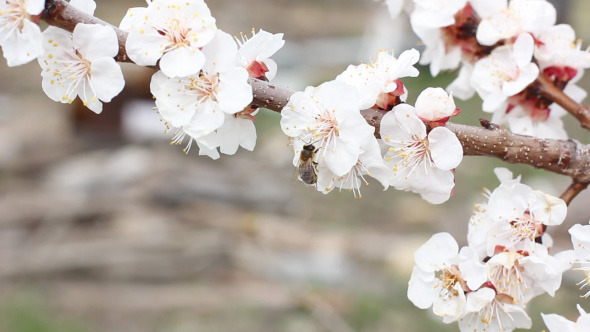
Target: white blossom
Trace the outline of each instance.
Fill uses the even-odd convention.
[[[574,29],[569,25],[565,24],[560,24],[549,27],[538,32],[535,36],[539,44],[535,47],[535,57],[541,69],[553,66],[568,67],[578,70],[585,69],[590,67],[590,53],[586,50],[581,50],[581,42],[576,41]]]
[[[543,237],[544,240],[548,235],[544,230],[546,226],[557,225],[561,224],[565,218],[567,211],[567,207],[564,201],[558,198],[533,189],[526,185],[521,183],[519,178],[512,180],[512,174],[506,170],[501,168],[496,170],[502,182],[494,191],[489,194],[489,202],[478,205],[476,212],[470,221],[468,232],[469,245],[475,249],[483,257],[492,256],[498,246],[510,251],[525,251],[531,253],[538,248],[536,244],[537,238]]]
[[[389,185],[389,178],[390,174],[387,168],[384,164],[379,145],[376,139],[368,137],[360,148],[362,149],[357,162],[349,172],[341,176],[337,176],[330,171],[327,167],[318,166],[317,188],[324,193],[329,192],[335,188],[343,189],[352,191],[355,197],[363,198],[360,189],[363,184],[370,185],[366,177],[369,176],[375,178],[383,185],[386,190]]]
[[[102,102],[108,102],[124,88],[124,80],[120,66],[113,60],[119,51],[117,36],[112,28],[101,25],[77,24],[73,33],[54,27],[48,27],[43,34],[43,40],[44,54],[37,59],[42,69],[42,86],[44,91],[52,100],[64,103],[72,103],[76,97],[80,97],[85,106],[99,114],[102,110]]]
[[[201,50],[206,45],[213,39],[217,30],[214,19],[211,14],[209,9],[203,0],[186,1],[182,0],[155,0],[148,3],[148,8],[130,8],[120,24],[120,28],[129,32],[126,44],[127,53],[130,59],[140,66],[153,66],[159,61],[159,66],[163,73],[170,77],[183,77],[198,74],[205,64],[205,56]]]
[[[42,42],[42,34],[38,22],[45,5],[45,0],[0,0],[0,45],[3,51],[3,55],[9,67],[25,64],[35,59],[41,55],[43,51]]]
[[[292,138],[294,153],[294,165],[297,165],[302,147],[306,144],[313,144],[318,150],[317,162],[319,167],[325,166],[337,177],[345,176],[358,162],[362,147],[367,139],[373,138],[374,128],[367,123],[360,113],[360,108],[356,89],[339,81],[329,81],[317,87],[307,87],[304,91],[293,94],[281,113],[281,128],[286,135]]]
[[[164,120],[174,127],[183,127],[185,132],[194,138],[206,136],[221,127],[224,123],[227,114],[235,114],[245,109],[253,99],[252,90],[248,82],[248,72],[237,64],[237,46],[231,36],[219,30],[214,39],[203,49],[203,53],[207,55],[207,60],[200,74],[177,78],[170,78],[160,70],[152,77],[151,92],[155,97],[158,110]]]
[[[488,278],[495,288],[497,292],[511,297],[514,303],[520,303],[524,305],[535,296],[546,292],[553,297],[556,290],[560,287],[562,274],[558,261],[552,256],[548,255],[547,249],[542,245],[537,243],[534,250],[531,254],[515,251],[502,251],[493,255],[486,263],[488,271]]]
[[[481,59],[475,63],[470,82],[483,100],[483,110],[489,112],[493,112],[497,110],[504,111],[507,104],[507,98],[515,95],[522,91],[539,76],[539,68],[535,64],[531,62],[534,49],[534,41],[531,35],[527,33],[522,33],[516,40],[513,45],[506,45],[495,48],[489,56]]]
[[[468,294],[467,301],[475,303],[472,308],[468,308],[469,313],[459,320],[459,327],[461,332],[499,331],[506,332],[510,332],[517,328],[531,328],[532,322],[522,305],[513,304],[508,300],[503,299],[501,296],[494,296],[494,291],[489,288],[483,288],[478,291]]]
[[[556,20],[556,11],[552,4],[544,0],[511,0],[509,4],[506,0],[498,0],[494,1],[480,1],[473,6],[482,19],[479,24],[476,35],[478,41],[483,45],[494,45],[499,41],[519,36],[522,33],[535,33],[546,28],[554,25]]]
[[[242,40],[236,38],[239,45],[239,51],[238,49],[240,65],[248,70],[250,77],[258,78],[263,77],[268,80],[272,80],[276,74],[277,70],[277,64],[270,57],[278,51],[284,45],[283,34],[272,34],[260,29],[258,33],[252,32],[253,36],[248,39],[242,35]]]
[[[417,115],[413,107],[406,104],[400,104],[383,116],[381,123],[381,136],[384,142],[391,147],[385,155],[385,163],[393,171],[390,184],[400,190],[409,190],[420,194],[422,198],[434,204],[442,203],[448,199],[454,186],[454,176],[452,170],[458,166],[463,156],[463,150],[457,136],[445,127],[437,127],[428,132],[424,123]]]
[[[372,107],[375,105],[383,109],[390,109],[396,98],[405,101],[407,96],[407,92],[399,79],[405,77],[414,77],[418,76],[419,72],[414,66],[418,61],[420,55],[417,50],[411,49],[400,54],[399,58],[395,58],[393,55],[383,51],[378,53],[377,60],[369,64],[363,64],[356,66],[351,65],[341,74],[337,76],[336,80],[344,82],[357,88],[360,99],[360,108],[364,109]]]
[[[465,293],[479,288],[486,281],[486,274],[485,267],[478,261],[477,256],[469,247],[463,247],[460,252],[455,239],[449,233],[436,233],[414,253],[415,265],[409,282],[407,294],[409,299],[419,308],[426,309],[432,306],[435,314],[442,317],[446,323],[460,319],[466,313],[466,297]]]

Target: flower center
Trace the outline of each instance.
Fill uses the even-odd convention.
[[[520,302],[524,297],[524,293],[528,288],[522,274],[522,268],[520,265],[518,260],[524,256],[521,254],[514,252],[510,252],[508,253],[504,253],[506,260],[503,264],[498,264],[492,268],[489,274],[490,280],[498,292],[506,294],[513,298],[513,302]]]
[[[428,173],[428,168],[433,168],[434,165],[430,155],[428,138],[422,139],[416,135],[412,135],[410,141],[401,141],[397,147],[390,147],[388,151],[395,153],[397,157],[402,159],[401,165],[396,164],[394,171],[400,171],[399,166],[400,166],[404,169],[409,168],[411,174],[417,165],[420,165],[424,161],[425,172]]]
[[[183,25],[178,18],[171,18],[167,23],[167,28],[157,31],[162,35],[166,36],[170,40],[170,45],[167,46],[165,52],[169,51],[176,48],[184,46],[188,46],[191,42],[186,38],[192,30]]]
[[[220,83],[218,74],[209,74],[205,72],[201,72],[200,77],[190,77],[189,82],[188,89],[196,91],[198,99],[198,104],[206,100],[217,101],[217,91]]]
[[[512,236],[516,241],[521,241],[526,240],[535,241],[536,238],[542,235],[543,231],[543,225],[532,218],[529,212],[525,212],[523,216],[511,222],[511,226],[513,231]]]
[[[26,7],[23,0],[8,0],[5,5],[4,9],[0,9],[0,29],[5,30],[10,30],[14,29],[23,30],[25,20],[29,19],[30,15],[26,11]]]
[[[437,278],[440,282],[434,287],[440,288],[439,296],[444,300],[450,299],[459,295],[458,291],[455,287],[456,283],[463,284],[463,279],[461,278],[459,270],[454,266],[451,267],[447,267],[442,270],[439,270]]]
[[[338,122],[334,116],[333,117],[333,112],[323,112],[317,119],[319,126],[318,131],[316,135],[322,137],[339,137],[339,131]]]
[[[77,50],[73,50],[63,53],[57,57],[52,54],[47,55],[49,59],[45,61],[47,65],[47,71],[53,72],[54,79],[50,80],[50,84],[56,84],[67,89],[61,99],[71,104],[77,94],[78,94],[86,107],[89,101],[96,101],[96,94],[92,82],[89,78],[91,74],[91,63],[81,54]],[[54,43],[54,40],[49,40],[48,43]],[[87,95],[91,92],[91,96]]]

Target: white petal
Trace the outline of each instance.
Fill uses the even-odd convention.
[[[32,15],[36,15],[40,14],[43,10],[45,6],[45,1],[43,0],[26,0],[25,3],[26,12]]]
[[[349,172],[353,166],[357,163],[360,154],[359,143],[346,137],[340,137],[342,138],[337,138],[335,142],[325,147],[325,151],[321,154],[325,157],[326,166],[337,176],[342,176]]]
[[[282,33],[276,34],[272,34],[263,30],[261,30],[242,45],[239,50],[240,56],[248,60],[249,62],[263,60],[268,58],[278,51],[284,44],[283,35]]]
[[[263,62],[266,66],[268,70],[269,71],[265,73],[266,78],[270,81],[271,80],[276,76],[278,66],[277,66],[276,62],[271,59],[265,59]]]
[[[570,233],[574,251],[575,251],[577,258],[584,260],[590,260],[590,225],[584,225],[576,224],[570,228],[568,232]]]
[[[210,73],[215,72],[223,72],[233,67],[239,66],[239,57],[236,43],[230,35],[218,29],[213,38],[202,50],[206,58],[206,61],[204,65],[203,70]]]
[[[487,278],[487,270],[484,264],[482,264],[479,260],[478,254],[470,247],[462,247],[459,253],[459,256],[461,260],[458,265],[464,280],[466,281],[467,285],[471,290],[475,290],[479,289],[482,284],[486,282]]]
[[[414,258],[417,266],[424,271],[433,273],[437,270],[452,257],[458,253],[458,245],[453,236],[445,232],[435,234],[424,244],[419,248],[418,248],[414,254]]]
[[[102,57],[115,57],[119,51],[119,46],[117,36],[113,28],[97,24],[77,24],[73,33],[73,42],[74,46],[83,56],[91,61],[94,59]]]
[[[518,66],[518,67],[522,68],[531,62],[532,57],[534,50],[534,40],[530,33],[521,33],[518,37],[514,43],[513,48],[513,56]]]
[[[108,102],[122,91],[125,84],[124,78],[119,64],[112,58],[108,57],[103,57],[105,58],[95,59],[91,64],[91,72],[92,74],[91,79],[95,89],[97,97],[104,102]]]
[[[409,140],[414,135],[419,138],[422,139],[426,137],[426,128],[424,123],[417,116],[414,109],[411,105],[401,104],[394,107],[392,111],[388,112],[383,116],[381,124],[380,133],[383,140],[387,143],[388,140],[395,141]]]
[[[445,202],[449,199],[455,184],[454,181],[454,176],[452,171],[447,171],[436,168],[431,168],[422,177],[423,181],[421,185],[412,190],[420,194],[422,198],[432,204],[441,204]],[[419,183],[416,179],[418,175],[411,180],[415,183]],[[421,173],[416,171],[413,173],[419,174]],[[419,168],[419,170],[423,170],[425,168]]]
[[[576,324],[574,322],[570,321],[559,315],[555,314],[545,314],[541,313],[541,315],[545,324],[549,330],[549,332],[577,332]]]
[[[222,126],[216,131],[221,141],[220,147],[220,151],[225,154],[232,155],[236,153],[240,144],[240,127],[239,120],[246,121],[249,120],[235,118],[233,115],[226,115],[223,126]]]
[[[3,55],[6,59],[9,67],[18,66],[29,62],[35,59],[41,55],[43,51],[42,42],[43,39],[42,34],[38,25],[28,20],[24,20],[22,30],[17,29],[12,33],[8,34],[2,42]]]
[[[455,134],[446,128],[444,127],[435,127],[428,135],[428,140],[432,158],[437,168],[444,170],[450,170],[456,168],[461,162],[463,155],[463,151],[462,146]]]
[[[164,36],[151,34],[143,34],[130,32],[126,42],[126,50],[129,57],[135,64],[142,66],[151,66],[155,65],[162,55],[167,44],[166,38]]]
[[[244,68],[238,67],[233,68],[220,74],[219,79],[220,81],[217,94],[217,98],[220,109],[229,114],[233,114],[241,111],[250,104],[253,98],[252,89],[248,83],[248,73]]]
[[[429,282],[424,281],[421,275],[425,274],[430,275],[431,273],[424,272],[417,266],[415,266],[412,273],[408,286],[407,295],[408,299],[416,306],[421,309],[425,309],[429,308],[432,304],[434,299],[438,296],[438,290],[435,286],[440,281],[433,279]]]
[[[467,297],[467,303],[466,307],[468,312],[477,312],[481,310],[493,300],[496,294],[492,288],[484,287],[474,292],[469,293]]]
[[[509,169],[501,167],[497,167],[495,168],[494,169],[494,173],[501,183],[508,182],[513,180],[513,174]]]
[[[215,105],[211,102],[206,102],[198,105],[196,109],[195,114],[189,123],[184,126],[185,131],[193,137],[198,138],[209,134],[221,127],[223,125],[225,118],[225,112],[215,108]]]
[[[507,103],[507,95],[501,91],[494,91],[494,92],[484,97],[483,98],[482,110],[486,112],[490,112],[501,111]],[[520,84],[513,90],[518,90],[522,84]],[[509,88],[513,88],[515,85],[509,85]],[[521,88],[518,92],[522,91]]]
[[[185,47],[179,47],[179,48],[163,54],[159,62],[160,68],[164,74],[172,78],[175,77],[184,77],[196,74],[202,69],[205,62],[205,56],[201,51],[197,50],[194,51]]]
[[[469,99],[474,95],[475,91],[470,82],[473,69],[473,65],[464,61],[460,69],[457,78],[445,89],[450,92],[451,92],[454,96],[463,100]]]
[[[96,8],[96,2],[93,0],[69,0],[69,4],[73,6],[87,14],[93,16]]]
[[[567,204],[560,198],[546,194],[540,191],[535,191],[534,193],[537,198],[529,208],[529,209],[536,219],[546,225],[551,226],[561,224],[565,218],[567,213]]]
[[[505,82],[502,87],[502,92],[507,96],[512,96],[522,91],[531,83],[536,80],[539,74],[539,69],[536,64],[530,63],[521,68],[520,73],[517,80],[513,81]]]

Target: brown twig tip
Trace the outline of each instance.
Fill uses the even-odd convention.
[[[500,129],[500,126],[489,121],[489,120],[482,118],[480,118],[479,121],[482,126],[483,127],[489,130],[495,130]]]
[[[568,206],[572,200],[581,192],[587,188],[590,183],[584,183],[576,182],[574,181],[559,198],[563,199]]]

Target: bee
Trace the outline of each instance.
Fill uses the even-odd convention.
[[[317,182],[316,163],[313,161],[315,154],[317,151],[313,144],[305,144],[301,150],[299,162],[297,168],[299,175],[300,179],[305,183],[311,185],[315,184]]]

